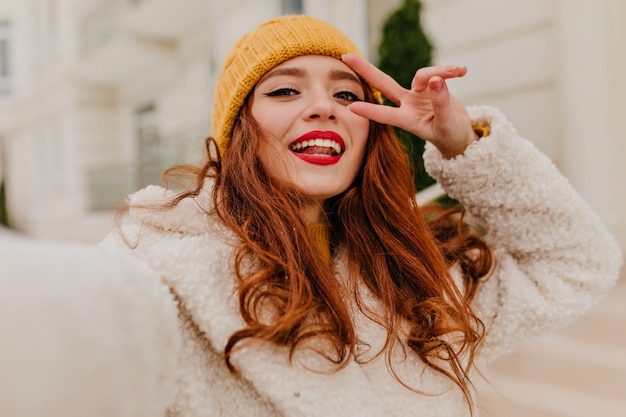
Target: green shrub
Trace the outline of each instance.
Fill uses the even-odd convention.
[[[382,39],[378,49],[379,60],[378,67],[391,76],[401,85],[406,88],[410,88],[411,82],[416,71],[420,68],[432,65],[433,46],[422,29],[420,20],[421,10],[421,4],[419,0],[404,0],[403,4],[388,17],[383,26],[382,33]],[[422,158],[425,142],[411,133],[396,128],[396,133],[403,144],[413,165],[414,180],[417,190],[423,189],[436,182],[425,171]],[[387,99],[386,104],[391,104]]]
[[[0,225],[8,227],[9,225],[9,220],[6,203],[5,188],[4,182],[0,181]]]

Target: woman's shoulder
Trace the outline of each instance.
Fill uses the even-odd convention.
[[[130,195],[128,199],[128,210],[122,218],[122,226],[139,224],[143,227],[152,228],[159,231],[172,232],[195,235],[205,233],[216,223],[212,213],[211,193],[208,185],[196,196],[191,196],[177,200],[177,194],[171,190],[159,186],[151,185]]]
[[[178,194],[162,187],[152,185],[140,190],[129,196],[127,210],[119,217],[114,229],[101,244],[113,249],[121,247],[129,249],[136,254],[143,253],[147,257],[155,256],[155,251],[170,252],[178,250],[179,246],[188,244],[209,250],[213,248],[217,250],[223,247],[231,247],[235,241],[234,235],[220,222],[217,216],[213,211],[212,194],[212,183],[207,183],[204,188],[196,196],[190,196],[177,200]]]

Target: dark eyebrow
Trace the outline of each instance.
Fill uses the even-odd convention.
[[[361,84],[361,80],[354,74],[350,72],[341,70],[333,70],[330,74],[330,79],[333,80],[348,80],[353,81],[359,84],[360,85]]]
[[[284,68],[280,68],[272,70],[264,75],[258,82],[258,84],[270,78],[277,76],[292,76],[301,77],[305,76],[306,72],[303,68],[297,67],[286,67]]]

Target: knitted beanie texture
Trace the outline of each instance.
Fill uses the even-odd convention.
[[[338,29],[326,22],[310,16],[294,15],[276,18],[266,22],[242,37],[225,57],[223,67],[216,84],[212,122],[213,137],[217,141],[221,154],[225,155],[229,146],[235,121],[246,98],[263,75],[276,66],[294,57],[305,55],[323,55],[340,59],[341,55],[348,53],[361,54],[355,44]]]

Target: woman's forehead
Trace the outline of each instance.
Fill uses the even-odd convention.
[[[361,81],[357,74],[348,66],[340,60],[332,57],[321,55],[304,55],[292,58],[274,67],[263,76],[259,81],[259,83],[276,76],[283,76],[304,77],[310,75],[314,72],[319,72],[326,73],[331,80],[350,80],[361,84]]]

